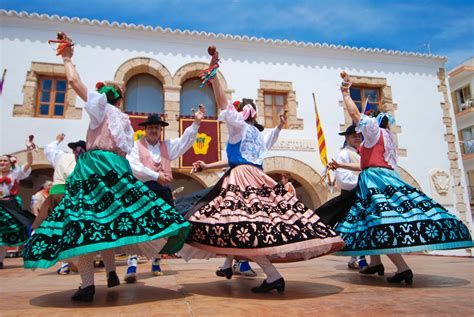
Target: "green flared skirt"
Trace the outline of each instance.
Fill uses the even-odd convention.
[[[181,215],[140,181],[133,177],[128,161],[115,153],[101,150],[92,150],[81,155],[72,174],[67,179],[63,200],[41,224],[26,244],[23,252],[25,268],[48,268],[60,260],[112,248],[118,248],[121,252],[134,253],[152,256],[158,253],[174,253],[181,249],[188,234],[190,225]]]

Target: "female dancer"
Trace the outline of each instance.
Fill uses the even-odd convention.
[[[399,283],[403,281],[412,285],[413,274],[400,253],[430,250],[465,248],[472,247],[473,243],[468,229],[462,222],[440,205],[419,190],[404,182],[394,169],[397,163],[395,140],[389,128],[394,124],[393,116],[386,113],[380,113],[375,118],[361,114],[349,93],[350,77],[344,72],[340,75],[344,80],[341,89],[348,113],[357,125],[364,138],[360,152],[361,162],[358,168],[362,170],[359,177],[355,201],[345,218],[336,226],[336,230],[345,241],[346,247],[339,253],[346,255],[371,255],[369,266],[359,271],[363,274],[384,274],[384,267],[379,256],[385,253],[397,268],[395,275],[386,279],[391,283]],[[333,162],[334,167],[354,169],[353,165]]]
[[[208,257],[218,254],[231,256],[221,269],[231,272],[232,256],[241,259],[252,259],[262,268],[267,277],[261,286],[253,288],[252,292],[267,292],[275,289],[283,293],[286,283],[271,261],[286,262],[304,260],[333,252],[342,248],[344,244],[331,228],[322,223],[317,215],[271,178],[264,173],[262,166],[265,155],[275,142],[287,119],[284,113],[280,118],[280,124],[266,135],[261,134],[262,128],[256,121],[256,108],[251,100],[244,99],[242,103],[228,104],[227,99],[218,79],[215,78],[212,84],[217,103],[221,110],[220,119],[227,123],[229,134],[227,149],[228,162],[231,168],[221,179],[214,189],[189,211],[186,216],[193,226],[186,245],[179,254],[186,259],[197,257]],[[211,61],[211,66],[217,65],[219,53],[215,52]]]
[[[9,155],[4,155],[0,156],[0,270],[4,267],[3,262],[8,246],[22,246],[28,239],[28,225],[32,224],[34,217],[32,214],[22,209],[21,199],[18,195],[19,181],[28,177],[31,172],[31,166],[33,162],[33,158],[32,151],[35,147],[33,143],[27,142],[27,163],[21,166],[16,166],[16,157]]]
[[[125,157],[133,145],[133,132],[128,116],[119,110],[122,99],[122,92],[118,87],[101,83],[96,86],[98,92],[88,90],[80,78],[71,60],[73,52],[70,46],[61,51],[68,81],[79,97],[86,102],[85,108],[91,119],[87,136],[87,152],[80,154],[74,170],[67,180],[63,199],[53,211],[41,224],[27,244],[24,254],[26,268],[48,268],[61,259],[79,256],[78,267],[82,282],[81,286],[71,299],[78,301],[92,301],[95,291],[93,269],[94,252],[101,251],[108,277],[108,286],[112,287],[121,284],[115,272],[114,255],[114,248],[126,246],[120,253],[141,254],[152,257],[158,252],[175,253],[181,248],[189,230],[189,223],[170,206],[158,197],[141,182],[134,178],[129,164]]]

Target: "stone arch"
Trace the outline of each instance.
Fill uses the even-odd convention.
[[[172,85],[164,88],[169,92],[168,97],[165,92],[165,108],[168,117],[173,118],[179,116],[180,106],[180,94],[183,83],[187,80],[194,77],[198,77],[199,72],[209,67],[209,63],[199,62],[191,62],[180,67],[175,73],[172,80]],[[227,81],[223,75],[219,70],[217,76],[226,94],[227,99],[231,100],[234,90],[228,88]],[[224,148],[228,137],[228,134],[226,125],[220,125],[220,130],[221,148]],[[170,127],[167,129],[173,131],[178,131],[178,122],[170,119]]]
[[[403,168],[399,166],[397,166],[396,170],[400,175],[401,177],[405,182],[418,189],[421,189],[421,187],[414,177]]]
[[[264,161],[264,168],[266,173],[290,173],[292,177],[300,183],[310,195],[313,206],[318,207],[328,200],[331,196],[327,188],[322,180],[322,176],[311,167],[308,165],[298,160],[288,157],[276,156],[267,158]]]
[[[141,57],[137,57],[128,60],[121,64],[117,70],[114,76],[114,82],[120,85],[124,85],[129,79],[135,75],[139,74],[144,73],[152,75],[158,79],[162,82],[163,86],[172,84],[172,78],[171,74],[167,68],[161,63],[154,59],[150,58]]]

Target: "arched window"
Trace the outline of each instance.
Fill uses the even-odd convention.
[[[155,77],[149,74],[139,74],[132,77],[126,84],[125,99],[125,103],[124,107],[126,112],[160,113],[164,113],[164,96],[162,83]]]
[[[206,107],[206,116],[216,116],[216,106],[214,94],[211,86],[207,85],[200,89],[201,80],[198,78],[191,78],[184,82],[182,86],[181,92],[180,105],[180,115],[188,116],[193,115],[192,108],[197,109],[198,104],[204,104]]]

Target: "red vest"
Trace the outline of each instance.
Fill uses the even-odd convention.
[[[385,160],[384,155],[385,151],[383,135],[382,131],[380,131],[380,135],[379,139],[375,145],[371,148],[366,148],[363,144],[360,150],[361,162],[361,170],[365,169],[369,167],[382,167],[386,168],[393,169]]]

